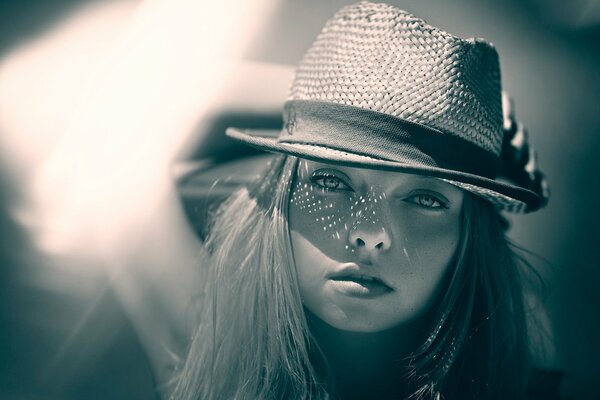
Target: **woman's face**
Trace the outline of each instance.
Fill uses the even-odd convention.
[[[290,200],[289,223],[293,251],[303,303],[311,313],[338,329],[361,332],[376,332],[414,321],[431,306],[442,286],[445,273],[451,265],[460,238],[463,191],[438,179],[410,174],[329,165],[301,159]]]

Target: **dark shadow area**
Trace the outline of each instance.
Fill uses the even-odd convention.
[[[225,112],[216,116],[206,124],[205,130],[201,133],[201,140],[188,150],[184,162],[189,163],[192,168],[177,178],[176,183],[184,211],[193,229],[201,239],[205,240],[207,225],[211,214],[219,204],[236,190],[250,182],[266,165],[270,156],[263,151],[247,146],[224,135],[226,128],[231,127],[243,127],[247,129],[264,129],[271,130],[275,136],[282,125],[281,115],[260,115],[256,113],[247,113]]]
[[[27,0],[23,1],[15,0],[2,0],[0,3],[0,55],[4,54],[12,48],[17,46],[29,40],[37,37],[61,19],[81,6],[92,2],[92,0],[54,0],[50,1],[40,0]]]
[[[227,111],[217,115],[209,121],[203,121],[204,128],[196,132],[199,139],[191,148],[186,150],[185,160],[192,162],[209,159],[216,163],[223,163],[240,158],[256,155],[262,153],[261,151],[246,145],[224,135],[226,129],[230,127],[238,127],[246,129],[257,129],[278,131],[282,126],[283,123],[281,114],[261,114],[246,112],[239,112]]]

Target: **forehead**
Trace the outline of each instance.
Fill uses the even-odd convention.
[[[399,186],[425,186],[437,190],[441,190],[451,192],[458,196],[463,194],[463,190],[442,180],[430,176],[405,173],[396,171],[378,170],[373,169],[344,166],[337,164],[330,164],[318,162],[306,159],[300,159],[298,169],[298,175],[308,177],[316,171],[326,171],[328,170],[340,172],[347,176],[354,184],[362,184],[386,190],[395,188]]]

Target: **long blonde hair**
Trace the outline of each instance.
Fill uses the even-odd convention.
[[[238,190],[215,214],[206,245],[212,255],[204,283],[200,321],[173,397],[177,399],[230,399],[309,398],[315,389],[314,374],[308,358],[307,327],[298,289],[294,268],[290,268],[290,245],[286,214],[292,178],[297,162],[293,158],[275,157],[267,167],[254,188]]]
[[[330,397],[310,361],[316,346],[312,342],[301,300],[292,256],[287,219],[289,198],[298,162],[296,157],[277,155],[250,187],[238,190],[215,212],[206,245],[212,255],[206,268],[199,321],[187,358],[177,378],[172,399],[324,399]],[[503,218],[485,201],[470,196],[464,205],[461,243],[447,291],[442,298],[429,335],[407,360],[407,376],[401,378],[415,398],[491,398],[518,398],[523,394],[527,368],[526,335],[518,260],[505,236]]]

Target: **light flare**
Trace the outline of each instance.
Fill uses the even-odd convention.
[[[39,41],[30,43],[4,60],[0,71],[3,105],[16,98],[17,102],[10,108],[12,117],[1,116],[5,141],[17,161],[25,165],[32,163],[25,180],[27,200],[16,214],[31,230],[42,249],[54,253],[72,253],[114,256],[127,251],[132,237],[140,233],[172,197],[169,165],[225,81],[258,25],[270,11],[273,1],[256,2],[233,0],[210,2],[191,0],[147,0],[132,7],[131,2],[113,2],[81,11]],[[91,47],[84,63],[81,50],[93,38],[110,27],[114,18],[120,18],[120,34],[103,43],[100,50]],[[37,126],[37,113],[55,115],[56,126]],[[41,93],[31,90],[19,97],[23,84],[34,76]],[[50,65],[39,62],[41,51],[48,60],[58,60]],[[30,108],[32,96],[38,106]],[[47,75],[54,79],[49,82],[44,79]]]

